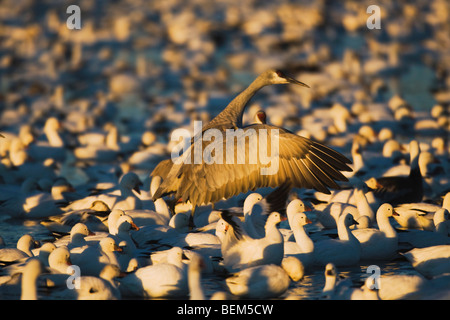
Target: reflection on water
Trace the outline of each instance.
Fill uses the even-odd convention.
[[[8,248],[9,247],[14,247],[20,237],[25,234],[31,234],[35,240],[40,241],[48,241],[54,239],[49,232],[48,229],[41,225],[39,221],[31,220],[10,219],[9,217],[2,215],[4,216],[0,216],[0,235],[4,240]]]
[[[400,258],[391,262],[386,262],[380,261],[367,264],[363,262],[360,266],[342,268],[338,268],[339,276],[351,279],[354,285],[360,287],[364,284],[365,279],[373,273],[367,273],[367,267],[373,264],[379,267],[381,272],[381,276],[395,274],[418,274],[405,259]],[[310,300],[319,299],[325,284],[324,270],[317,269],[305,275],[303,279],[297,283],[293,282],[288,290],[281,298],[305,299]]]

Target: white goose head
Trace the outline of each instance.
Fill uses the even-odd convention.
[[[118,231],[121,232],[127,232],[131,230],[139,230],[139,227],[135,224],[133,220],[130,216],[125,214],[120,217],[117,222]]]
[[[119,182],[119,185],[122,190],[126,190],[128,191],[135,190],[139,195],[140,193],[140,186],[144,186],[142,182],[137,175],[133,172],[128,172],[122,176]]]
[[[296,213],[301,213],[305,211],[306,209],[306,207],[303,201],[299,199],[295,199],[291,201],[286,208],[286,211],[288,219],[291,224],[291,222],[292,221],[293,224],[293,218]]]
[[[101,239],[99,243],[99,246],[103,252],[113,252],[118,251],[116,252],[121,252],[122,250],[121,248],[117,246],[116,242],[113,238],[109,237],[104,237],[106,238]]]
[[[292,222],[293,220],[293,224],[296,225],[304,226],[313,222],[307,217],[305,213],[301,212],[297,212],[294,216]]]
[[[69,249],[65,246],[61,246],[52,251],[48,259],[50,268],[54,269],[59,272],[64,273],[72,273],[72,270],[68,269],[68,267],[72,265],[70,259],[70,253]]]
[[[39,243],[36,241],[34,239],[31,235],[27,234],[26,234],[19,238],[19,240],[17,242],[16,248],[24,252],[30,256],[34,256],[33,255],[31,250],[38,247]]]
[[[387,217],[398,216],[398,214],[394,209],[392,205],[388,203],[383,203],[378,209],[376,214],[378,215],[376,216],[383,216]]]
[[[91,231],[90,231],[86,225],[82,223],[76,223],[72,228],[70,234],[71,241],[82,239],[83,239],[87,236],[96,234]]]
[[[244,214],[249,213],[250,213],[254,205],[263,199],[263,197],[258,193],[250,193],[252,194],[248,195],[244,202],[243,206],[243,210]]]
[[[358,225],[358,223],[354,218],[352,214],[346,211],[340,216],[339,221],[339,222],[344,223],[345,227],[347,227],[347,228],[355,224]]]
[[[113,235],[117,234],[118,230],[118,220],[126,213],[122,210],[118,209],[113,209],[110,213],[108,217],[108,225],[109,233]]]

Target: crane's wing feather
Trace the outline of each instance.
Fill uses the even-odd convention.
[[[226,131],[217,130],[215,138],[210,141],[201,141],[201,149],[198,144],[196,149],[202,152],[203,160],[196,164],[194,160],[195,148],[193,144],[179,159],[179,163],[173,164],[165,179],[155,194],[154,199],[170,193],[176,193],[176,198],[199,205],[226,199],[241,193],[263,187],[277,187],[290,180],[293,187],[306,188],[312,188],[325,193],[329,193],[328,188],[339,189],[339,185],[334,181],[348,181],[340,171],[351,171],[347,164],[352,162],[345,157],[331,148],[303,137],[294,134],[285,129],[265,124],[254,124],[239,130],[236,140],[227,143]],[[260,139],[263,134],[265,139]]]

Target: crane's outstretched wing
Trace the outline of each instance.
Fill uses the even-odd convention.
[[[339,185],[334,181],[348,181],[340,171],[352,171],[348,164],[352,162],[341,154],[326,146],[295,134],[281,128],[265,124],[255,124],[243,128],[232,143],[227,142],[227,130],[216,130],[223,136],[218,136],[212,141],[201,141],[201,147],[197,146],[197,154],[194,144],[178,159],[179,163],[174,163],[160,187],[154,195],[153,200],[168,194],[175,193],[175,198],[184,201],[190,201],[194,206],[211,203],[262,187],[278,187],[289,179],[294,187],[315,189],[321,192],[329,193],[328,188],[339,189]],[[197,161],[201,150],[201,162]],[[264,134],[265,139],[260,138]]]

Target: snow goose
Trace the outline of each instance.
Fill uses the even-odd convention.
[[[156,136],[153,132],[149,131],[145,131],[141,137],[140,146],[129,156],[128,161],[130,165],[134,168],[141,170],[152,170],[157,162],[162,160],[166,154],[166,145],[156,141]]]
[[[38,242],[35,241],[31,235],[27,234],[21,236],[17,242],[16,248],[0,248],[0,262],[9,264],[15,262],[19,260],[28,258],[34,256],[32,249],[38,247]]]
[[[190,300],[205,300],[205,295],[203,289],[201,285],[201,273],[204,267],[204,262],[201,256],[197,254],[193,254],[190,258],[190,261],[188,267],[188,275],[187,273]]]
[[[414,248],[422,248],[426,247],[446,244],[450,244],[450,238],[448,235],[449,233],[447,221],[449,221],[449,213],[447,209],[441,208],[435,212],[433,219],[435,226],[435,231],[419,230],[410,230],[403,232],[399,234],[399,241],[408,243]]]
[[[253,239],[242,230],[242,225],[238,225],[225,210],[222,214],[222,218],[232,227],[227,230],[224,240],[221,244],[221,247],[224,265],[229,272],[235,272],[250,267],[263,264],[271,264],[280,265],[284,255],[284,250],[283,237],[277,227],[277,223],[281,222],[281,217],[280,213],[276,212],[271,213],[266,223],[265,230],[265,237],[260,239]]]
[[[52,242],[46,242],[39,248],[32,250],[33,255],[38,258],[45,267],[49,267],[48,258],[50,254],[56,247]],[[3,268],[1,273],[5,275],[12,275],[16,273],[22,273],[23,269],[25,268],[26,264],[33,256],[29,258],[24,258],[19,260],[14,263]]]
[[[219,208],[223,208],[239,216],[242,214],[244,218],[244,228],[249,235],[254,238],[260,238],[264,237],[265,230],[264,229],[267,218],[271,212],[275,211],[280,212],[284,212],[289,190],[290,190],[289,183],[286,183],[277,188],[264,197],[258,193],[251,193],[246,196],[242,207],[236,206],[230,207],[229,202],[233,202],[231,200],[218,203],[215,207]],[[194,218],[194,225],[197,226],[205,225],[197,229],[199,231],[203,231],[214,230],[218,221],[221,219],[221,210],[212,210],[206,212],[202,209],[206,207],[199,207],[196,211]]]
[[[379,300],[378,290],[376,288],[373,284],[373,278],[367,278],[364,285],[360,288],[355,288],[349,278],[338,279],[339,275],[336,266],[332,263],[328,263],[325,267],[325,284],[321,295],[321,299],[334,300]]]
[[[256,266],[250,267],[233,274],[226,279],[226,285],[232,294],[241,298],[258,299],[266,299],[279,297],[281,295],[287,290],[291,282],[291,280],[285,270],[278,265],[270,264]]]
[[[398,238],[397,233],[388,218],[397,215],[392,205],[385,203],[379,207],[376,214],[377,224],[379,229],[371,228],[353,230],[352,233],[358,240],[361,246],[361,260],[388,260],[393,258],[397,254],[398,246]]]
[[[118,267],[114,265],[109,264],[104,267],[100,273],[99,277],[87,276],[83,276],[79,278],[80,286],[77,290],[78,297],[76,298],[79,300],[120,300],[121,298],[120,290],[117,287],[114,281],[120,275],[120,271]]]
[[[131,217],[125,214],[118,219],[117,224],[117,230],[118,228],[117,234],[112,235],[112,238],[117,239],[115,240],[119,243],[121,241],[126,241],[132,250],[136,250],[136,246],[132,238],[131,232],[132,230],[139,231],[139,227],[137,226],[136,225]]]
[[[77,160],[83,160],[94,161],[98,163],[106,163],[111,162],[117,159],[120,154],[120,148],[118,143],[119,135],[118,129],[114,124],[108,123],[105,127],[105,132],[103,136],[103,140],[96,144],[90,143],[81,145],[74,149],[74,154]]]
[[[374,194],[377,199],[383,202],[387,202],[396,205],[403,203],[407,203],[421,201],[423,196],[423,181],[419,166],[419,161],[420,149],[419,144],[416,140],[412,140],[409,145],[410,153],[410,171],[408,176],[393,176],[376,178],[376,187],[374,190]]]
[[[39,187],[38,179],[34,177],[27,177],[19,186],[13,185],[8,185],[2,186],[1,191],[0,200],[3,202],[7,200],[21,195],[25,195],[30,196],[42,191],[40,185]]]
[[[406,229],[414,229],[431,231],[435,231],[435,226],[432,219],[427,218],[433,215],[434,212],[440,208],[432,204],[422,203],[411,203],[407,204],[404,204],[395,208],[395,209],[398,214],[399,215],[394,217],[397,222],[401,228]],[[427,211],[432,210],[434,211]]]
[[[135,244],[129,245],[127,241],[121,240],[118,245],[120,249],[118,252],[117,259],[121,271],[128,272],[133,271],[139,267],[147,265],[148,261],[147,256],[141,257],[136,250]]]
[[[89,196],[73,202],[64,209],[67,210],[76,210],[89,208],[92,203],[96,200],[100,200],[106,203],[110,209],[119,209],[124,210],[141,209],[142,205],[139,198],[133,193],[133,190],[139,194],[142,183],[136,173],[132,172],[128,172],[121,177],[118,184],[118,189],[112,190],[105,190],[98,195]]]
[[[50,158],[45,160],[39,161],[33,159],[28,155],[28,150],[20,140],[14,139],[10,146],[9,157],[13,171],[11,171],[6,178],[6,182],[10,183],[22,181],[25,179],[32,177],[38,179],[46,178],[52,180],[57,178],[57,162],[53,159]]]
[[[64,300],[121,300],[121,294],[115,282],[115,278],[121,275],[118,267],[114,265],[105,265],[98,276],[85,276],[66,278],[62,284],[65,288],[64,289],[52,288],[49,294],[49,299]]]
[[[154,251],[149,254],[149,260],[150,264],[155,265],[155,264],[166,263],[168,262],[168,258],[173,250],[172,249],[174,248],[170,248],[170,249]],[[182,249],[183,253],[182,254],[182,258],[186,258],[187,257],[185,253],[191,250]]]
[[[136,209],[142,209],[142,203],[138,196],[137,196],[132,192],[136,190],[136,193],[140,194],[140,188],[143,184],[137,175],[133,172],[129,172],[124,174],[119,181],[120,196],[116,198],[116,201],[111,205],[111,209],[131,210]]]
[[[116,235],[118,232],[118,222],[121,217],[125,215],[125,213],[123,210],[119,209],[113,209],[108,216],[107,222],[109,235],[110,234],[112,235]]]
[[[49,267],[49,262],[48,260],[50,255],[56,248],[56,246],[51,242],[47,242],[43,244],[39,249],[38,257],[45,267]]]
[[[338,282],[338,272],[336,266],[332,263],[327,263],[325,267],[324,275],[325,277],[325,282],[321,295],[321,299],[330,299],[332,298],[334,294],[335,288]],[[346,285],[349,285],[349,281],[347,279],[346,281]]]
[[[343,213],[339,219],[337,228],[339,239],[330,239],[318,241],[314,244],[314,251],[313,255],[315,264],[324,266],[329,263],[332,263],[336,266],[348,266],[356,264],[360,261],[361,251],[361,246],[357,238],[352,233],[349,228],[352,224],[357,224],[351,213]]]
[[[95,233],[94,233],[88,229],[86,225],[82,223],[76,223],[72,228],[69,236],[65,236],[55,241],[54,244],[58,247],[62,245],[63,245],[67,246],[70,250],[77,247],[82,247],[87,245],[86,238],[85,240],[86,237],[91,235],[95,235]]]
[[[298,212],[292,216],[290,224],[294,234],[295,242],[289,241],[284,241],[284,254],[287,256],[293,256],[300,260],[306,270],[310,266],[313,260],[314,242],[312,241],[304,228],[304,226],[311,222],[304,212]]]
[[[281,227],[280,230],[282,233],[285,241],[295,241],[295,238],[293,230],[295,225],[294,220],[294,216],[298,213],[302,213],[307,210],[312,210],[308,207],[306,207],[303,201],[299,199],[293,199],[293,200],[289,202],[288,206],[286,208],[288,227],[288,229]]]
[[[37,291],[38,283],[37,285],[38,278],[44,270],[42,263],[37,258],[33,257],[22,263],[21,263],[19,268],[14,264],[2,270],[2,275],[0,278],[0,297],[3,299],[37,300]],[[16,267],[12,269],[12,271],[10,267]]]
[[[291,256],[286,256],[288,257],[284,257],[282,261],[281,266],[286,272],[293,281],[299,281],[304,277],[305,271],[305,267],[303,263],[297,257]]]
[[[200,257],[202,261],[202,273],[212,274],[216,273],[223,273],[223,267],[220,263],[220,252],[217,256],[216,252],[220,251],[220,245],[215,244],[213,245],[208,245],[193,247],[190,249],[183,249],[184,256],[190,261],[196,256]]]
[[[91,245],[95,246],[99,245],[100,241],[106,238],[112,238],[117,244],[124,240],[127,244],[127,249],[130,250],[132,256],[138,253],[135,251],[137,250],[136,245],[133,240],[131,234],[135,230],[140,230],[134,223],[132,218],[124,213],[123,211],[118,209],[114,209],[110,214],[108,218],[108,226],[110,230],[109,232],[97,232],[85,238],[85,246],[82,247],[82,250]]]
[[[15,167],[20,168],[20,167],[29,163],[29,156],[22,141],[18,138],[16,138],[11,141],[9,148],[9,157],[11,164]]]
[[[220,245],[221,243],[220,239],[215,235],[208,232],[197,232],[190,231],[186,232],[175,234],[170,238],[166,237],[157,242],[160,244],[165,244],[170,246],[187,247],[199,249],[200,247],[207,246],[216,245]]]
[[[261,174],[261,169],[271,170],[259,163],[230,164],[226,161],[216,162],[209,164],[205,161],[194,165],[192,161],[182,161],[193,156],[196,139],[192,139],[191,145],[182,155],[175,164],[168,161],[162,161],[151,174],[163,176],[163,182],[153,197],[154,200],[168,194],[175,193],[175,198],[184,202],[190,201],[194,213],[197,206],[216,202],[261,187],[278,187],[289,178],[293,187],[305,188],[314,188],[325,193],[329,192],[328,188],[340,189],[335,181],[347,181],[340,171],[352,171],[346,164],[351,162],[339,153],[321,144],[294,134],[282,128],[266,124],[254,124],[243,127],[243,115],[248,102],[256,92],[267,85],[292,83],[302,86],[306,85],[275,70],[270,70],[261,74],[218,115],[211,121],[202,127],[201,135],[211,129],[215,129],[216,134],[225,135],[227,129],[240,129],[239,134],[249,136],[249,140],[244,139],[247,149],[250,145],[248,141],[268,133],[278,132],[279,148],[279,164],[277,173],[269,175]],[[228,150],[221,155],[238,154],[235,149],[231,154],[230,148],[236,149],[238,145],[225,146],[226,139],[215,139],[213,143],[203,143],[204,148]],[[265,148],[269,146],[267,140]]]
[[[215,234],[219,239],[221,242],[222,243],[224,242],[226,233],[229,227],[229,224],[222,218],[221,218],[216,222]]]
[[[187,296],[189,291],[188,285],[183,266],[182,257],[182,248],[174,247],[169,254],[167,263],[162,263],[148,266],[137,269],[136,271],[118,280],[120,284],[119,288],[123,296],[151,298],[159,298],[180,297]]]
[[[67,268],[72,265],[70,258],[70,253],[69,249],[65,246],[61,246],[59,247],[58,247],[49,254],[48,260],[49,266],[52,272],[66,274],[71,274],[71,270]]]
[[[360,176],[365,174],[367,169],[365,166],[364,161],[362,154],[362,148],[360,144],[357,140],[356,137],[353,141],[352,145],[351,152],[353,163],[352,168],[353,170],[354,171],[346,174],[347,177],[352,176]]]
[[[412,265],[416,271],[428,278],[432,278],[439,275],[446,273],[450,273],[450,245],[439,245],[437,246],[433,246],[422,248],[416,248],[402,254]]]
[[[342,294],[338,289],[337,296],[339,300],[347,299],[354,300],[380,300],[379,290],[375,285],[375,279],[369,277],[365,279],[364,285],[360,288],[352,288],[349,290],[345,290]]]
[[[369,202],[366,195],[368,192],[368,186],[362,181],[358,179],[354,179],[353,181],[355,184],[353,195],[357,209],[358,209],[358,215],[355,219],[358,223],[358,228],[363,228],[364,221],[367,221],[369,226],[375,223],[376,219],[376,215]]]
[[[351,213],[355,217],[359,216],[358,208],[355,206],[350,204],[339,202],[331,202],[331,203],[320,205],[320,204],[314,207],[313,213],[316,213],[317,221],[326,229],[333,229],[337,228],[337,224],[341,215],[345,212]]]
[[[86,248],[80,248],[74,249],[70,251],[70,259],[73,265],[77,265],[80,269],[82,275],[89,275],[98,277],[105,266],[111,264],[119,266],[119,263],[115,254],[115,252],[121,251],[112,237],[107,237],[100,240],[97,246],[90,245]]]
[[[402,299],[406,297],[410,294],[422,289],[421,288],[425,285],[427,281],[424,277],[420,275],[410,274],[392,274],[390,275],[383,275],[378,279],[379,289],[379,295],[382,300],[397,300]]]
[[[193,219],[193,225],[195,226],[195,230],[206,232],[208,231],[212,233],[215,228],[217,223],[221,217],[221,210],[215,210],[210,207],[201,206],[197,209],[195,215]]]
[[[400,224],[401,227],[408,229],[418,229],[431,231],[435,231],[435,224],[433,221],[434,213],[438,210],[442,208],[446,209],[450,211],[450,191],[444,196],[442,206],[436,204],[424,202],[418,203],[407,203],[396,206],[395,210],[400,215],[395,217],[396,221]]]
[[[20,300],[37,300],[38,296],[37,287],[37,280],[39,276],[43,271],[43,265],[39,259],[33,258],[28,261],[23,272],[21,282],[21,295]]]
[[[149,245],[157,243],[180,235],[189,231],[189,214],[183,213],[176,213],[171,219],[168,225],[151,225],[145,226],[141,228],[137,231],[133,233],[132,237],[138,248],[144,248]]]
[[[103,201],[97,200],[93,202],[89,208],[70,211],[58,216],[50,217],[46,220],[41,221],[42,226],[43,225],[52,232],[61,233],[70,233],[71,228],[77,223],[82,223],[86,225],[88,229],[94,231],[107,232],[108,229],[103,220],[105,216],[109,215],[111,210],[109,208]]]
[[[368,185],[358,178],[352,178],[350,183],[354,186],[350,191],[346,190],[342,190],[331,199],[328,203],[315,205],[316,214],[319,221],[325,228],[330,229],[336,228],[338,219],[344,210],[350,212],[358,223],[357,227],[362,228],[363,222],[368,221],[370,225],[375,222],[375,214],[369,201],[366,195],[369,191]],[[361,217],[361,227],[359,224],[359,220]]]
[[[36,161],[41,161],[45,160],[49,158],[53,159],[58,162],[65,160],[67,151],[66,148],[66,143],[60,133],[61,125],[60,121],[54,117],[49,117],[46,121],[43,130],[45,137],[45,141],[39,140],[35,141],[29,145],[27,151],[30,157],[31,157]]]
[[[243,206],[243,211],[245,224],[244,225],[247,232],[252,238],[256,239],[263,238],[265,234],[265,226],[268,216],[275,211],[282,214],[285,210],[286,202],[292,185],[287,181],[263,198],[259,193],[250,193],[245,200]]]
[[[172,216],[166,203],[162,197],[154,201],[154,211],[149,209],[133,210],[126,210],[126,214],[131,216],[135,222],[139,226],[143,226],[155,224],[162,225],[168,225],[169,222]],[[157,176],[152,178],[150,188],[150,193],[153,195],[161,183],[161,177]],[[141,196],[141,201],[144,202],[143,198]]]
[[[436,276],[432,279],[427,280],[422,286],[418,286],[417,290],[413,291],[409,294],[404,297],[405,299],[412,300],[450,300],[450,274],[444,274],[442,275]]]
[[[61,214],[64,213],[62,207],[67,204],[67,201],[62,197],[61,190],[65,190],[65,184],[64,186],[58,183],[52,186],[52,193],[44,192],[34,192],[30,194],[19,194],[4,201],[0,205],[0,209],[8,215],[14,218],[39,219]]]

